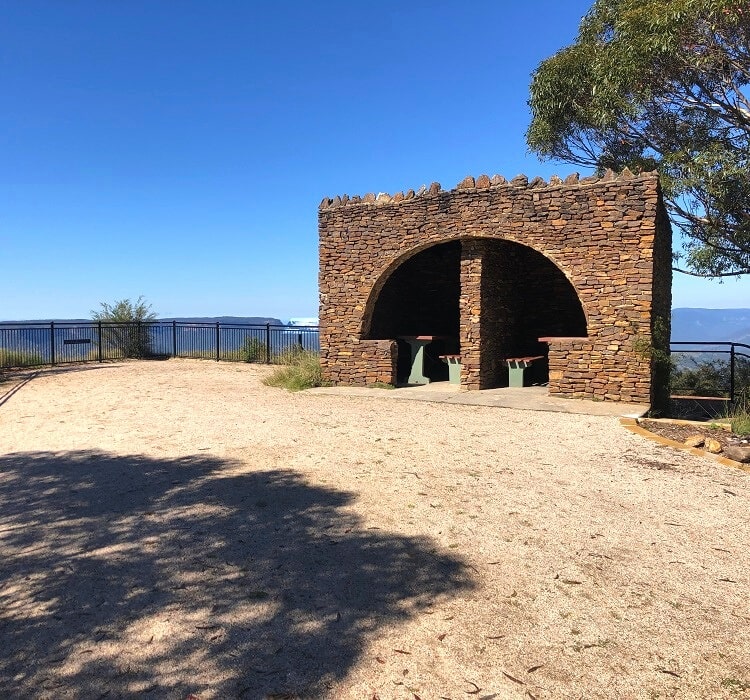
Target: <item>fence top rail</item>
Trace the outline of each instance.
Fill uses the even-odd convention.
[[[712,350],[708,349],[702,350],[697,350],[693,350],[675,351],[677,355],[681,352],[687,355],[701,354],[716,355],[731,355],[733,351],[729,350]],[[745,358],[750,359],[750,354],[745,353],[736,351],[734,353],[735,358]]]
[[[731,341],[671,341],[669,346],[674,346],[678,345],[683,346],[689,345],[690,346],[720,346],[741,347],[750,350],[750,345],[743,343]]]
[[[216,328],[217,324],[221,328],[251,329],[266,330],[264,329],[291,331],[319,331],[319,326],[296,326],[272,324],[251,324],[219,322],[196,322],[163,320],[126,322],[108,321],[82,320],[80,321],[24,321],[16,322],[6,321],[0,322],[0,328],[33,328],[48,329],[54,324],[54,328],[85,328],[135,326],[139,325],[146,326]]]

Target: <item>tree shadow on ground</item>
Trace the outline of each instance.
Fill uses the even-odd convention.
[[[300,473],[284,469],[250,471],[231,462],[206,456],[167,460],[82,451],[61,454],[34,452],[0,456],[0,634],[4,648],[0,663],[0,685],[10,697],[185,697],[190,693],[224,697],[320,697],[332,682],[343,677],[381,626],[408,620],[439,601],[473,588],[471,576],[459,557],[442,554],[429,538],[412,538],[367,527],[351,508],[355,495],[307,483]]]

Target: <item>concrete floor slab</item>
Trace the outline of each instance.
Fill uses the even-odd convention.
[[[448,382],[433,382],[426,385],[403,387],[392,389],[367,388],[363,387],[323,387],[307,390],[308,393],[339,396],[369,396],[392,400],[426,401],[431,402],[483,406],[513,408],[524,410],[556,412],[589,415],[606,415],[626,417],[642,417],[649,409],[649,405],[579,399],[568,399],[549,396],[547,386],[537,386],[518,388],[508,387],[478,391],[466,391],[455,385]]]

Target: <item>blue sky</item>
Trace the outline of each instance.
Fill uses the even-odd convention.
[[[572,166],[538,161],[525,147],[529,75],[539,62],[572,41],[590,1],[462,4],[452,1],[311,2],[258,3],[247,0],[127,0],[5,0],[0,13],[0,319],[86,317],[102,302],[145,295],[159,316],[226,315],[316,316],[317,312],[317,206],[324,196],[403,190],[437,181],[449,190],[468,174],[567,175]],[[750,280],[716,283],[676,276],[674,306],[750,307]]]

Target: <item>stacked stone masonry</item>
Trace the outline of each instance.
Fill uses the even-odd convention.
[[[423,334],[451,337],[441,347],[461,354],[461,387],[472,390],[500,386],[508,381],[504,358],[524,354],[543,355],[539,365],[552,395],[659,404],[666,395],[666,381],[657,368],[658,351],[668,351],[671,298],[671,232],[656,173],[634,175],[627,170],[617,176],[609,170],[601,177],[535,178],[467,177],[453,190],[443,192],[438,184],[405,193],[325,198],[319,208],[321,360],[325,379],[337,384],[363,385],[379,382],[396,383],[406,350],[400,337]]]

